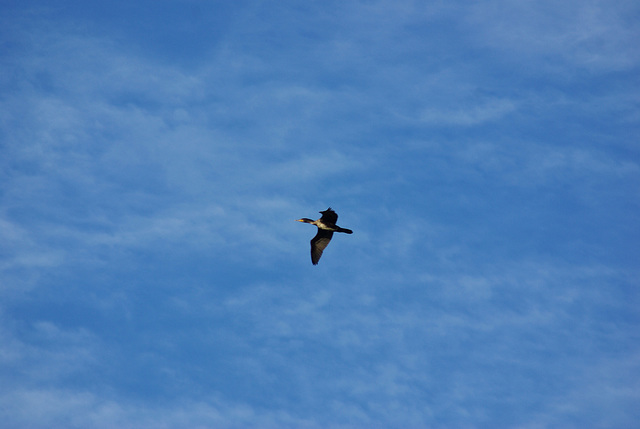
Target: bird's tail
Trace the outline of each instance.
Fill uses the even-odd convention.
[[[353,232],[352,230],[344,228],[340,228],[340,227],[335,231],[338,232],[350,234],[354,233]]]

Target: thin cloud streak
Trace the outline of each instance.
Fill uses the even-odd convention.
[[[420,116],[420,121],[433,125],[456,125],[469,126],[500,119],[516,109],[513,102],[507,100],[492,100],[483,105],[465,110],[460,110],[450,111],[438,109],[429,109],[423,112]]]

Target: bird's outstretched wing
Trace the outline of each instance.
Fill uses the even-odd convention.
[[[313,265],[317,265],[320,258],[324,250],[329,243],[333,235],[333,231],[325,230],[318,228],[318,232],[315,237],[311,241],[311,257]]]
[[[320,220],[326,223],[333,224],[335,225],[337,223],[338,217],[337,213],[334,211],[329,207],[327,210],[320,212],[322,216]]]

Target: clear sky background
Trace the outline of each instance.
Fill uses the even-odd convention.
[[[0,427],[12,428],[634,428],[640,420],[640,8],[637,0],[439,1],[381,0],[95,1],[4,0],[0,7]],[[317,228],[293,220],[317,216],[330,205],[340,214],[338,225],[355,230],[353,235],[336,234],[317,267],[310,264],[309,243]]]

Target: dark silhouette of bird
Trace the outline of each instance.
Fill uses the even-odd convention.
[[[349,234],[353,234],[352,230],[340,227],[336,225],[338,214],[329,207],[327,210],[318,212],[322,214],[321,218],[315,221],[311,219],[307,218],[298,219],[297,221],[311,224],[317,226],[318,230],[317,234],[311,241],[311,259],[313,265],[317,265],[320,258],[324,250],[327,246],[332,238],[334,232],[339,232]]]

